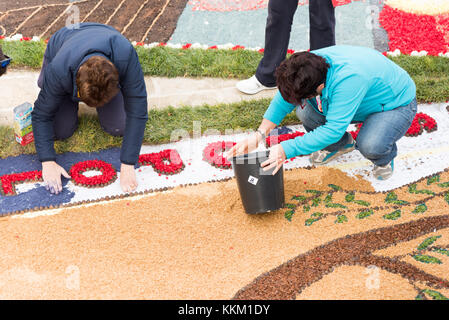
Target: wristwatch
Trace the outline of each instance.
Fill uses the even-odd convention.
[[[264,144],[265,148],[266,146],[266,136],[264,132],[263,132],[259,129],[258,128],[257,132],[260,133],[261,137],[262,135],[262,140]]]

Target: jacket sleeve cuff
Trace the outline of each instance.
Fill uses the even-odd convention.
[[[285,153],[287,159],[289,159],[299,155],[300,154],[297,154],[296,142],[295,139],[291,139],[291,140],[284,141],[280,143]]]
[[[136,162],[132,162],[127,160],[121,160],[121,162],[122,164],[131,165],[135,166],[136,164]]]

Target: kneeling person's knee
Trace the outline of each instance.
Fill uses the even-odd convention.
[[[104,131],[110,135],[120,137],[124,135],[125,129],[125,125],[102,125]]]
[[[361,152],[363,156],[369,159],[376,159],[381,158],[388,154],[392,151],[392,148],[389,146],[384,142],[376,141],[374,138],[373,140],[363,141],[362,143],[358,142],[357,143],[357,149]]]
[[[67,125],[67,123],[63,124],[56,124],[54,128],[55,138],[55,140],[64,140],[70,138],[75,132],[78,127],[78,123],[77,121],[72,125]]]

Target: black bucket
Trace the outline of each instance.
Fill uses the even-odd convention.
[[[264,172],[260,165],[268,159],[269,151],[263,151],[261,152],[253,153],[235,157],[231,160],[237,182],[242,202],[245,209],[246,213],[251,214],[263,213],[280,209],[284,206],[285,199],[284,194],[283,169],[281,167],[276,174],[272,175],[274,168]]]

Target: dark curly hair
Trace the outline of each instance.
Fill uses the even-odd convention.
[[[88,106],[97,108],[103,106],[119,93],[119,75],[115,66],[106,58],[98,56],[95,56],[90,58],[84,63],[80,67],[76,77],[76,86],[77,84],[80,99],[88,105]]]
[[[282,96],[286,101],[295,105],[299,105],[302,99],[306,99],[317,95],[316,91],[319,86],[325,82],[329,65],[324,58],[315,54],[308,52],[297,52],[288,59],[282,62],[280,66],[277,69],[275,74],[276,76],[277,85]]]
[[[0,48],[0,61],[6,59],[6,58],[3,52],[1,46]],[[4,68],[0,67],[0,76],[1,76],[6,73],[7,69],[7,67]]]

